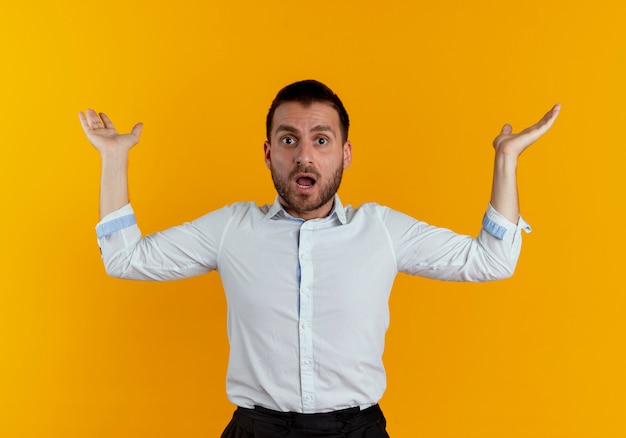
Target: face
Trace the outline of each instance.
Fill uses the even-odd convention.
[[[273,117],[271,137],[264,145],[266,164],[270,170],[281,204],[290,215],[307,220],[327,216],[332,208],[335,194],[339,187],[344,169],[350,166],[351,158],[351,144],[347,141],[342,144],[339,116],[336,110],[329,104],[315,102],[308,106],[295,102],[288,102],[280,105],[276,110]]]

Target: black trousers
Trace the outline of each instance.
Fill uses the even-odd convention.
[[[353,408],[328,413],[316,414],[303,414],[287,412],[279,412],[255,406],[255,409],[237,408],[231,421],[222,434],[220,438],[347,438],[389,438],[386,429],[386,420],[379,406],[375,405],[367,409]]]

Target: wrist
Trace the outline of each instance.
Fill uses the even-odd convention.
[[[103,165],[126,165],[128,162],[129,150],[111,149],[113,150],[101,150],[100,153],[101,161]]]
[[[495,156],[495,160],[496,166],[500,166],[506,168],[510,168],[515,169],[517,166],[519,155],[515,153],[503,151],[501,150],[497,150]]]

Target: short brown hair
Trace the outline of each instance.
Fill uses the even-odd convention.
[[[274,99],[269,109],[266,120],[266,132],[267,140],[270,141],[273,118],[276,108],[283,103],[290,102],[298,102],[306,106],[315,102],[326,103],[332,106],[338,112],[342,137],[342,141],[345,143],[348,137],[349,121],[349,116],[343,104],[338,96],[327,85],[315,80],[303,80],[286,86],[280,90]]]

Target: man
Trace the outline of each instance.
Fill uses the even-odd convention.
[[[340,99],[327,86],[312,80],[294,83],[279,91],[266,117],[267,139],[264,144],[265,159],[278,193],[274,204],[261,206],[251,203],[236,203],[208,214],[192,222],[142,238],[128,199],[127,174],[128,152],[138,141],[143,127],[138,123],[129,134],[118,134],[107,115],[89,110],[79,115],[84,132],[102,156],[100,223],[96,227],[107,273],[116,277],[149,280],[171,280],[219,270],[228,301],[228,334],[231,348],[227,376],[227,394],[238,409],[221,437],[387,437],[384,417],[378,405],[386,384],[382,356],[388,320],[388,297],[396,272],[454,281],[483,281],[505,278],[513,274],[520,250],[522,229],[529,229],[519,215],[516,178],[518,156],[551,127],[560,109],[557,104],[536,124],[515,135],[507,124],[494,141],[495,157],[492,196],[477,239],[429,225],[375,203],[359,207],[343,206],[336,193],[344,170],[350,165],[352,146],[348,139],[349,117]]]

